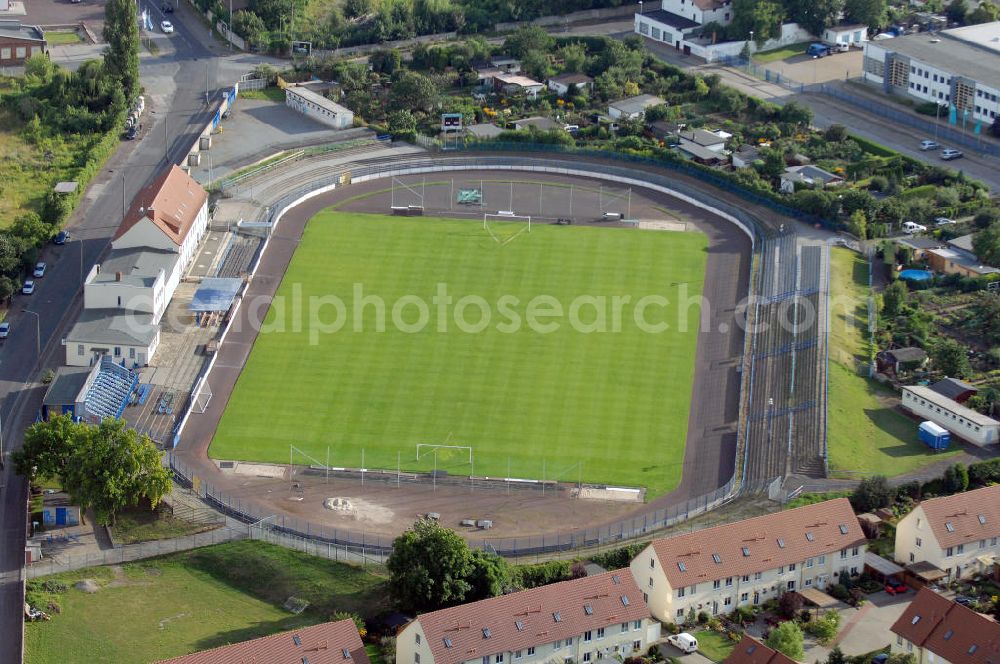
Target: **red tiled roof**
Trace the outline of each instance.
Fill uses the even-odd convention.
[[[187,655],[162,661],[158,664],[264,664],[343,664],[370,664],[355,623],[349,619],[325,623]]]
[[[646,618],[650,615],[642,594],[628,569],[626,569],[553,584],[420,615],[417,620],[422,628],[434,657],[435,664],[456,664],[496,653],[520,650],[561,640],[603,627],[608,627]]]
[[[939,498],[928,499],[919,503],[940,546],[945,548],[973,541],[1000,536],[1000,484],[988,487]]]
[[[741,641],[722,664],[797,664],[794,660],[779,652],[774,650],[748,635],[744,635]]]
[[[669,538],[656,540],[651,544],[672,588],[683,587],[729,577],[760,572],[867,543],[847,498],[839,498],[815,504],[723,525]]]
[[[174,164],[136,195],[129,212],[113,238],[117,240],[143,219],[148,218],[167,235],[170,240],[179,246],[183,243],[199,212],[208,197],[207,192],[194,180]]]
[[[1000,664],[1000,624],[966,607],[956,603],[926,588],[922,588],[901,616],[891,628],[892,632],[950,662],[968,664]]]

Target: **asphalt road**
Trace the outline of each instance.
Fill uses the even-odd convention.
[[[178,164],[209,116],[205,98],[206,85],[213,85],[220,75],[218,54],[225,55],[225,49],[213,43],[204,25],[183,7],[171,17],[177,29],[173,35],[152,35],[160,48],[156,57],[146,54],[141,61],[142,82],[146,89],[148,114],[143,117],[144,133],[138,141],[125,144],[109,161],[105,170],[95,179],[67,227],[73,238],[64,247],[46,246],[41,259],[49,263],[45,277],[38,280],[34,295],[16,295],[10,308],[11,334],[0,349],[0,417],[2,421],[5,467],[0,475],[0,663],[21,662],[22,634],[22,606],[20,573],[24,549],[26,489],[23,479],[14,475],[8,455],[20,446],[21,433],[37,414],[45,388],[34,382],[40,374],[37,367],[59,367],[64,351],[60,342],[80,305],[78,296],[83,276],[108,248],[110,238],[123,218],[123,202],[129,202],[169,161]],[[162,20],[157,7],[151,7],[155,26]]]

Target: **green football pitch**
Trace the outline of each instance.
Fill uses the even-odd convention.
[[[330,461],[331,466],[416,470],[445,470],[452,474],[588,482],[645,487],[652,496],[673,489],[680,480],[686,438],[700,308],[687,302],[701,294],[708,242],[703,234],[533,224],[529,233],[522,221],[491,222],[425,218],[416,219],[323,211],[309,222],[209,448],[213,458],[288,463],[293,445],[295,464]]]

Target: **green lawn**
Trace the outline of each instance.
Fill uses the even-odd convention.
[[[104,566],[29,581],[29,601],[47,611],[47,602],[56,601],[62,611],[48,622],[26,624],[26,661],[32,664],[110,662],[118,664],[145,663],[329,620],[333,611],[344,609],[373,617],[380,609],[382,579],[363,570],[260,543],[247,541],[206,548],[153,560],[123,565],[119,571]],[[313,604],[297,617],[281,607],[290,594],[308,600]],[[75,581],[94,578],[102,588],[91,595],[72,587]],[[70,587],[63,592],[46,592],[42,587],[46,581],[59,581]]]
[[[58,32],[52,31],[45,31],[45,38],[49,46],[69,45],[82,43],[82,39],[78,33],[74,31],[62,31]]]
[[[269,100],[281,103],[285,103],[285,91],[277,87],[270,87],[258,90],[241,90],[239,93],[239,98],[259,100]]]
[[[693,636],[698,640],[698,651],[707,658],[715,662],[722,662],[728,657],[737,644],[730,639],[726,634],[709,630],[702,630],[694,633]]]
[[[757,53],[753,54],[753,61],[760,63],[767,63],[786,59],[798,55],[804,54],[811,42],[802,42],[782,47],[769,51]]]
[[[161,503],[154,511],[144,507],[130,507],[116,514],[115,524],[113,528],[115,542],[122,544],[128,544],[187,536],[214,529],[222,524],[212,524],[198,523],[175,517],[168,506]]]
[[[837,476],[838,471],[851,471],[892,476],[912,471],[930,463],[958,454],[961,450],[956,447],[946,452],[932,452],[918,439],[916,422],[893,409],[885,407],[880,399],[894,396],[893,390],[858,374],[857,362],[866,362],[871,356],[867,328],[868,269],[864,258],[855,252],[835,247],[831,252],[831,293],[830,360],[828,370],[828,444],[831,475]]]
[[[707,243],[703,234],[538,225],[501,245],[476,220],[407,219],[326,211],[310,221],[209,449],[214,458],[288,462],[291,444],[320,460],[331,445],[331,464],[358,467],[363,461],[368,468],[396,468],[398,453],[404,469],[433,469],[433,453],[416,460],[417,443],[473,446],[474,470],[465,451],[442,451],[436,467],[455,473],[497,476],[513,476],[647,486],[654,495],[671,489],[680,481],[694,366],[699,307],[648,307],[646,320],[671,326],[665,333],[646,332],[634,323],[635,303],[646,295],[661,295],[675,303],[685,287],[690,298],[701,294]],[[492,318],[481,332],[463,332],[454,320],[465,296],[481,296]],[[577,296],[605,297],[606,332],[574,330],[569,312],[588,325],[598,322],[594,306],[572,307]],[[329,303],[318,317],[326,323],[345,322],[337,333],[317,334],[319,327],[308,322],[311,297],[342,299],[343,313]],[[427,302],[427,325],[413,334],[397,329],[391,311],[402,301],[401,322],[416,326],[420,313],[407,294]],[[537,319],[533,329],[526,321],[543,302],[527,303],[539,295],[551,296],[568,316]],[[376,332],[377,305],[366,304],[362,316],[355,316],[356,289],[385,301],[385,330]],[[454,302],[442,308],[432,299],[442,283]],[[483,320],[479,306],[465,307],[464,319],[473,325]],[[616,319],[612,296],[630,296]],[[524,225],[508,224],[494,233],[509,237]],[[305,324],[294,323],[297,296]]]

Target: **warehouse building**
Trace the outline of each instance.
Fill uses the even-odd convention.
[[[887,93],[902,94],[923,102],[935,102],[943,106],[942,117],[947,117],[950,107],[954,105],[957,123],[992,123],[1000,112],[1000,21],[931,33],[921,33],[865,44],[863,70],[864,80],[880,85]]]
[[[915,385],[902,387],[901,405],[906,409],[922,419],[929,420],[948,430],[953,434],[979,446],[997,443],[1000,438],[1000,422],[960,404],[929,387]]]

